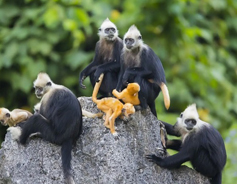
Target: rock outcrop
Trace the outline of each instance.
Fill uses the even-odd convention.
[[[158,149],[163,150],[160,137],[160,123],[152,114],[149,110],[139,111],[132,115],[130,121],[126,122],[116,119],[116,126],[119,137],[115,138],[103,124],[105,120],[97,118],[94,119],[83,117],[83,133],[73,150],[72,157],[72,167],[75,183],[79,184],[209,184],[208,179],[190,168],[183,166],[179,169],[171,170],[163,169],[152,163],[148,162],[144,156],[151,153],[162,154]],[[0,184],[64,184],[61,162],[60,147],[44,141],[39,138],[31,138],[27,145],[23,146],[11,139],[11,135],[7,133],[0,152]],[[82,97],[80,100],[83,109],[93,112],[98,112],[96,105],[92,103],[91,98]]]

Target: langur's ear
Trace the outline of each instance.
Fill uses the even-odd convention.
[[[99,28],[98,31],[101,31],[103,29]]]
[[[6,117],[10,117],[10,113],[6,113]]]
[[[53,83],[49,82],[45,85],[47,86],[51,86],[52,84]]]

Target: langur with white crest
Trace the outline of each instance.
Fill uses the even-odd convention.
[[[135,82],[140,85],[139,97],[140,103],[141,108],[147,108],[147,104],[150,108],[152,113],[157,116],[155,105],[155,100],[159,94],[161,90],[163,94],[165,106],[168,109],[170,105],[170,101],[168,89],[166,85],[166,79],[164,69],[160,60],[151,48],[147,45],[143,43],[142,37],[140,32],[135,25],[132,25],[124,36],[123,41],[123,47],[121,55],[120,64],[121,62],[118,83],[116,88],[118,92],[122,90],[126,87],[126,84]]]
[[[88,76],[90,77],[90,80],[93,87],[94,87],[101,73],[104,73],[104,77],[103,81],[99,90],[99,93],[104,97],[112,96],[112,90],[116,88],[117,83],[118,79],[118,75],[120,66],[120,57],[121,51],[123,46],[122,39],[118,37],[118,30],[114,23],[112,23],[108,18],[103,21],[103,22],[99,29],[98,33],[99,37],[99,41],[96,43],[95,54],[95,55],[92,62],[80,73],[79,82],[80,87],[85,88],[87,87],[83,84],[84,79]]]
[[[167,134],[182,137],[181,140],[168,140],[166,147],[180,152],[171,156],[165,158],[159,157],[155,155],[146,155],[146,158],[150,161],[155,163],[161,167],[169,169],[179,168],[185,161],[190,161],[194,169],[202,174],[206,176],[210,179],[211,184],[221,184],[222,178],[222,171],[226,163],[226,151],[223,139],[218,131],[208,123],[205,122],[199,119],[199,116],[196,108],[196,104],[192,104],[186,108],[184,112],[182,112],[175,125],[173,125],[163,122],[166,128]]]
[[[80,104],[76,97],[69,89],[62,85],[58,85],[54,83],[46,73],[39,73],[36,80],[34,82],[35,93],[37,98],[41,98],[40,103],[36,105],[35,114],[25,121],[22,127],[11,127],[7,129],[10,131],[13,139],[18,140],[22,144],[26,144],[29,137],[33,134],[40,134],[43,140],[48,141],[57,145],[61,146],[62,167],[63,169],[66,184],[75,184],[72,176],[71,169],[71,160],[72,156],[71,153],[73,145],[75,144],[80,135],[82,131],[82,113]]]

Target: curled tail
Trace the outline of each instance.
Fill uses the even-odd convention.
[[[164,103],[167,110],[169,109],[170,105],[170,98],[168,89],[165,83],[161,82],[160,84],[152,79],[147,80],[152,83],[154,83],[158,84],[162,91],[163,96],[164,100]]]
[[[92,97],[93,102],[95,102],[96,104],[97,100],[97,95],[102,82],[104,75],[103,73],[102,73],[99,78],[98,80],[100,81],[96,82],[96,83],[93,90]]]
[[[170,98],[169,94],[168,89],[165,83],[161,83],[160,88],[161,88],[164,100],[164,103],[167,110],[169,109],[170,105]]]
[[[75,183],[72,176],[71,171],[71,163],[72,155],[71,157],[72,145],[72,140],[68,140],[66,141],[62,144],[61,151],[62,163],[63,171],[65,179],[65,183],[68,184],[75,184]]]

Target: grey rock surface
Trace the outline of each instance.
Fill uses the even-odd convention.
[[[183,165],[180,169],[171,170],[163,169],[154,164],[147,161],[144,156],[151,153],[161,154],[157,148],[163,149],[160,138],[160,123],[152,114],[149,110],[135,112],[130,121],[126,122],[116,119],[116,126],[119,137],[115,138],[103,124],[105,120],[97,118],[83,118],[83,133],[73,150],[72,157],[72,167],[74,178],[76,184],[209,184],[208,180],[197,172]],[[61,162],[60,147],[44,141],[39,138],[31,138],[26,146],[23,146],[11,139],[11,135],[7,133],[0,152],[0,184],[64,184]],[[91,98],[83,97],[80,100],[82,108],[91,112],[98,112],[96,105],[92,103]]]

